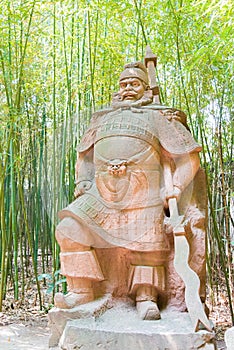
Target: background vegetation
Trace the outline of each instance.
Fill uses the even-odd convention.
[[[233,281],[234,277],[233,256],[234,237],[233,224],[233,114],[234,96],[233,91],[234,77],[234,8],[231,0],[157,0],[109,0],[70,0],[56,1],[16,0],[12,1],[2,0],[0,4],[0,153],[1,157],[0,166],[0,312],[9,289],[13,287],[15,300],[24,298],[27,279],[29,275],[36,279],[39,304],[43,307],[41,285],[52,272],[52,287],[59,283],[59,269],[58,248],[54,236],[58,210],[73,200],[76,147],[93,111],[107,105],[110,101],[113,92],[117,91],[118,76],[125,62],[143,59],[147,43],[158,56],[157,76],[160,87],[162,103],[182,109],[187,113],[193,135],[203,146],[202,163],[206,172],[208,184],[209,214],[207,259],[208,263],[208,282],[210,294],[215,303],[221,289],[227,298],[233,323]]]

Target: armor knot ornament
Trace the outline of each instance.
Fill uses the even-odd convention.
[[[110,160],[108,163],[108,172],[110,175],[119,176],[124,176],[126,174],[127,166],[127,161],[125,160],[117,159],[113,159],[115,160]]]

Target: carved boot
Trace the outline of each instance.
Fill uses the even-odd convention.
[[[93,281],[102,281],[104,278],[95,253],[93,250],[87,250],[87,251],[60,253],[61,269],[63,275],[67,277],[68,289],[69,293],[65,295],[62,293],[56,293],[55,295],[54,302],[56,307],[64,309],[70,309],[76,306],[84,304],[94,300],[94,296],[92,287]]]
[[[56,293],[54,299],[54,303],[56,307],[63,309],[70,309],[75,307],[89,302],[93,300],[94,296],[92,287],[92,283],[90,280],[78,278],[69,278],[68,276],[67,281],[69,293],[65,295],[62,293]]]
[[[150,286],[142,286],[138,288],[136,298],[136,307],[140,318],[144,320],[157,320],[161,318],[159,309],[158,308],[156,301],[157,300],[156,295],[156,290],[154,287]]]
[[[136,307],[140,318],[144,320],[157,320],[161,318],[159,309],[157,303],[157,291],[160,290],[162,291],[165,290],[165,269],[163,265],[155,266],[136,266],[132,265],[130,273],[129,288],[129,294],[132,298],[136,300]]]

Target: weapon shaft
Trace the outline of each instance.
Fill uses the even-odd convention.
[[[145,66],[147,67],[148,71],[149,80],[150,86],[151,91],[152,89],[153,95],[153,101],[156,103],[160,103],[159,94],[159,89],[157,85],[156,78],[156,72],[155,68],[157,64],[157,58],[155,54],[154,54],[149,46],[146,47]]]
[[[147,66],[148,70],[148,74],[150,82],[150,87],[152,90],[155,86],[156,88],[156,79],[155,70],[155,66],[153,61],[148,61]]]

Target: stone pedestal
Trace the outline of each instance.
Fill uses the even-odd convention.
[[[232,327],[228,329],[225,333],[225,341],[227,348],[227,350],[233,350],[234,348],[234,327]]]
[[[112,307],[112,299],[110,295],[103,296],[104,297],[83,305],[78,306],[72,309],[62,309],[54,308],[50,310],[48,315],[49,321],[49,326],[51,330],[51,335],[49,341],[49,347],[51,348],[57,346],[65,328],[68,321],[71,320],[89,319],[96,318],[100,317],[105,311]]]
[[[139,319],[135,308],[131,303],[127,303],[119,300],[109,309],[99,316],[67,321],[63,332],[59,342],[60,349],[67,350],[73,350],[77,349],[88,350],[100,349],[101,350],[178,350],[193,350],[197,349],[202,350],[216,350],[215,339],[215,334],[202,330],[194,332],[191,326],[190,318],[188,314],[166,310],[161,313],[161,320],[153,321],[143,321]]]

